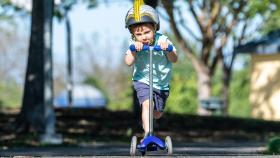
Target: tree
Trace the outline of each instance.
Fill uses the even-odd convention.
[[[156,8],[158,4],[158,0],[144,0],[144,3],[153,7],[154,8]]]
[[[28,60],[27,69],[25,79],[24,93],[22,105],[20,113],[17,118],[16,123],[18,132],[26,132],[32,129],[42,134],[41,141],[45,142],[46,141],[52,143],[60,143],[62,139],[55,139],[53,138],[60,138],[55,135],[55,115],[52,102],[53,102],[53,94],[52,71],[52,25],[53,5],[53,1],[45,0],[40,1],[34,0],[32,2],[32,9],[31,32]]]
[[[66,42],[67,60],[67,87],[68,93],[67,91],[68,101],[69,107],[71,107],[73,103],[73,99],[72,97],[73,93],[73,89],[74,83],[72,73],[72,49],[72,34],[71,23],[69,15],[69,13],[72,9],[77,3],[77,0],[62,0],[61,3],[56,6],[55,14],[54,14],[59,20],[64,19],[66,28],[66,38],[67,44]],[[97,6],[97,4],[96,0],[90,0],[86,2],[88,7],[89,8],[93,8]]]
[[[257,13],[271,12],[271,1],[266,0],[262,1],[232,0],[213,0],[209,1],[205,0],[199,0],[177,1],[167,0],[165,1],[161,1],[169,17],[169,21],[174,34],[179,45],[186,54],[187,57],[191,60],[198,77],[198,99],[201,100],[210,98],[211,96],[212,79],[219,63],[221,63],[223,72],[223,79],[222,77],[223,88],[221,92],[225,105],[225,109],[224,114],[228,113],[227,112],[229,96],[229,89],[232,67],[235,56],[229,48],[239,44],[252,36],[251,32],[247,30],[249,25],[253,23],[253,19],[258,15]],[[197,27],[191,29],[185,16],[189,12]],[[208,113],[200,106],[198,113],[203,114]],[[263,5],[258,8],[254,8],[257,3],[264,4],[269,4],[267,5]],[[187,31],[188,38],[182,33]],[[232,41],[233,45],[228,44]],[[196,34],[196,29],[198,30],[198,34]],[[187,9],[183,8],[187,5]]]
[[[72,66],[72,34],[71,27],[70,18],[68,15],[69,11],[72,9],[73,5],[77,3],[77,1],[75,0],[69,0],[67,1],[62,1],[62,3],[58,5],[57,5],[55,14],[58,18],[59,20],[63,19],[65,20],[66,32],[66,38],[67,44],[66,42],[67,60],[67,88],[68,92],[67,92],[69,108],[70,107],[73,105],[72,92],[73,94],[73,85]]]

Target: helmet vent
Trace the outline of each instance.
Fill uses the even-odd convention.
[[[134,3],[134,15],[135,21],[139,22],[141,20],[140,9],[141,5],[145,4],[144,3],[144,1],[142,0],[135,0]]]

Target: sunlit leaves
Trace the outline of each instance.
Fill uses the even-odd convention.
[[[88,9],[92,9],[96,7],[97,7],[98,4],[97,0],[85,0],[81,1],[75,0],[61,0],[61,2],[55,6],[54,15],[56,17],[60,20],[62,20],[67,12],[72,10],[75,5],[79,4],[77,3],[82,3],[86,4],[86,5]]]

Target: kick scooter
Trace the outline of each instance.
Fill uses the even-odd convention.
[[[149,53],[149,103],[149,131],[148,136],[143,139],[143,141],[138,144],[137,143],[137,136],[133,136],[131,140],[130,155],[135,157],[137,149],[143,156],[145,155],[147,151],[151,151],[166,150],[169,156],[173,154],[173,150],[171,138],[170,136],[166,136],[165,141],[164,143],[160,138],[159,138],[153,135],[153,108],[154,110],[153,101],[153,58],[153,50],[156,51],[161,51],[161,47],[158,45],[152,46],[144,45],[142,49],[142,50],[150,52]],[[136,51],[135,45],[130,45],[130,50],[132,51]],[[173,50],[173,46],[169,45],[166,51],[170,51],[169,52]]]

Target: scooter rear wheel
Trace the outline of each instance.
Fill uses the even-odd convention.
[[[130,153],[131,156],[135,156],[136,154],[137,141],[137,137],[135,136],[133,136],[131,140]]]
[[[173,154],[173,150],[172,141],[170,136],[167,136],[165,139],[165,141],[167,148],[168,155],[172,155]]]

